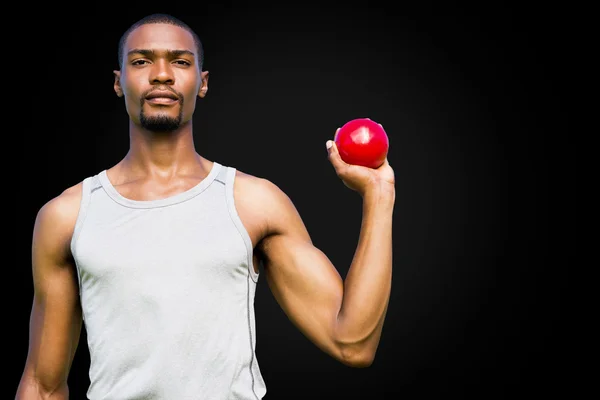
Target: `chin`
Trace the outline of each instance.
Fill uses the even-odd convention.
[[[140,114],[139,118],[141,126],[149,131],[158,132],[168,132],[176,130],[181,126],[183,114],[182,113],[182,107],[177,107],[179,110],[172,108],[160,110],[150,106],[150,109],[142,108]]]
[[[169,116],[162,114],[164,115],[148,116],[142,116],[140,119],[141,126],[146,129],[150,131],[157,132],[169,132],[177,130],[181,125],[181,118]]]

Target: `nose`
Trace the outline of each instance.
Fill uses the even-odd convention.
[[[152,72],[150,76],[150,84],[174,84],[174,76],[169,62],[165,60],[156,60],[153,66]]]

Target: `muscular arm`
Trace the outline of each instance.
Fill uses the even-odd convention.
[[[16,395],[17,400],[34,400],[48,399],[57,400],[68,399],[67,377],[78,344],[82,321],[78,292],[78,280],[69,247],[79,207],[80,195],[80,187],[76,186],[50,201],[40,209],[35,222],[32,244],[32,268],[34,291],[30,320],[28,355]]]
[[[325,254],[313,245],[306,229],[292,202],[282,191],[269,182],[262,182],[263,204],[268,213],[266,236],[258,247],[264,263],[267,280],[274,296],[292,322],[314,343],[322,350],[346,365],[357,367],[369,366],[373,361],[379,342],[390,296],[392,271],[392,216],[394,200],[394,190],[370,190],[363,195],[362,224],[357,246],[354,250],[354,256],[345,281]]]

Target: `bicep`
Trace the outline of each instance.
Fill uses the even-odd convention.
[[[336,339],[337,319],[343,296],[343,281],[339,273],[326,255],[313,244],[297,210],[289,199],[276,189],[269,203],[270,209],[269,235],[263,240],[261,248],[267,282],[275,298],[292,323],[308,338],[321,349],[336,358],[341,359],[340,347]]]
[[[30,319],[29,346],[26,369],[26,374],[31,374],[36,381],[45,388],[53,389],[65,384],[73,357],[78,344],[82,321],[78,290],[78,278],[69,250],[71,220],[58,209],[56,204],[49,203],[41,209],[35,223],[32,245],[32,266],[34,293]]]
[[[325,255],[311,244],[301,240],[284,236],[275,236],[270,241],[268,254],[264,263],[267,281],[275,298],[292,323],[308,338],[320,348],[335,357],[339,356],[338,344],[335,339],[335,331],[338,312],[341,306],[343,290],[343,283],[339,274]]]

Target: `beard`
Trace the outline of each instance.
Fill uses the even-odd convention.
[[[140,123],[144,129],[152,132],[161,133],[169,133],[175,131],[181,126],[183,110],[183,93],[177,93],[179,100],[179,114],[175,117],[171,116],[166,113],[160,112],[154,115],[147,115],[144,111],[144,101],[142,97],[141,103]]]
[[[156,115],[149,116],[145,114],[143,110],[140,115],[140,122],[143,128],[149,131],[158,133],[165,132],[172,132],[176,130],[180,127],[182,119],[182,112],[180,107],[180,111],[177,117],[175,117],[165,114],[161,113]]]

